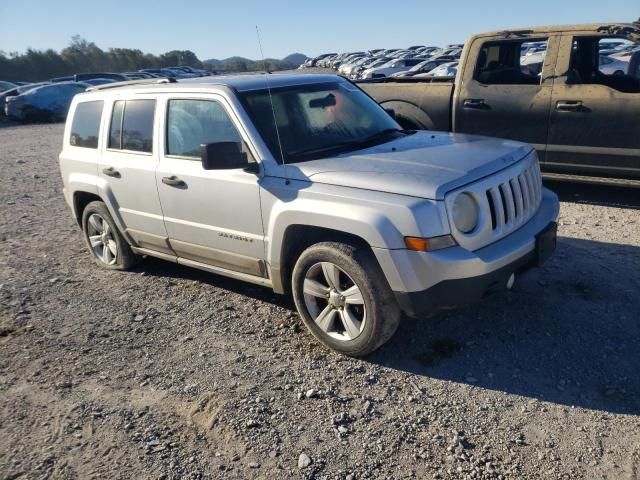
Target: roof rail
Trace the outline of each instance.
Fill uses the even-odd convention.
[[[95,91],[108,89],[127,86],[136,85],[149,85],[158,84],[175,83],[177,82],[175,78],[157,78],[155,79],[146,79],[126,81],[109,83],[101,85],[93,86],[86,89],[86,91]]]

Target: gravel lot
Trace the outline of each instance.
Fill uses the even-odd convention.
[[[447,312],[419,321],[405,320],[392,342],[365,361],[340,357],[317,345],[306,332],[288,300],[264,289],[149,258],[134,272],[106,272],[94,265],[62,196],[57,157],[62,139],[62,124],[0,127],[0,437],[0,478],[320,478],[343,479],[392,478],[640,478],[640,190],[552,183],[562,198],[559,249],[544,268],[521,277],[513,290],[469,308]]]

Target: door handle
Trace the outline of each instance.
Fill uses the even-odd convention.
[[[164,177],[162,178],[162,182],[167,185],[180,188],[186,187],[186,183],[174,175],[169,177]]]
[[[490,109],[489,105],[485,103],[484,99],[465,99],[463,102],[463,106],[464,108],[475,109]]]
[[[120,172],[119,172],[112,167],[102,168],[103,175],[104,174],[111,177],[120,178],[121,176]]]
[[[583,110],[583,101],[558,101],[556,104],[556,111],[578,112]]]

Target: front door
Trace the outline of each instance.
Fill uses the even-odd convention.
[[[640,86],[640,72],[632,67],[635,53],[607,57],[603,53],[610,38],[586,35],[564,36],[557,66],[557,79],[553,88],[551,122],[546,170],[563,173],[634,178],[640,178]]]
[[[155,170],[159,159],[157,147],[154,143],[154,132],[156,99],[140,97],[118,100],[105,107],[110,109],[108,130],[102,155],[98,163],[98,173],[101,179],[101,191],[114,207],[114,214],[137,246],[169,254],[173,254],[168,245],[155,178]]]
[[[180,259],[260,277],[267,277],[264,260],[264,238],[259,198],[259,174],[240,169],[224,170],[204,170],[200,158],[200,145],[208,143],[228,141],[247,143],[240,133],[239,123],[223,98],[212,95],[205,98],[172,96],[163,102],[164,134],[165,142],[156,174],[156,180],[170,244]]]
[[[475,63],[467,63],[458,75],[459,89],[454,104],[453,130],[457,132],[484,135],[521,141],[531,144],[537,149],[541,161],[544,161],[548,131],[548,119],[553,81],[553,66],[557,49],[558,37],[551,36],[547,38],[533,37],[519,37],[500,40],[479,38],[470,46],[468,57],[477,59]],[[532,57],[526,55],[530,45],[543,45],[541,52]]]

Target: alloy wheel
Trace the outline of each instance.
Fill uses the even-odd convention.
[[[101,216],[96,213],[92,213],[87,220],[87,233],[90,245],[95,255],[99,260],[107,265],[114,265],[117,260],[118,250],[116,241],[109,223]]]
[[[345,341],[353,340],[361,334],[364,328],[366,320],[366,310],[361,290],[346,272],[336,265],[329,262],[320,262],[311,266],[307,271],[304,278],[303,291],[306,308],[316,325],[325,333],[335,339]]]

